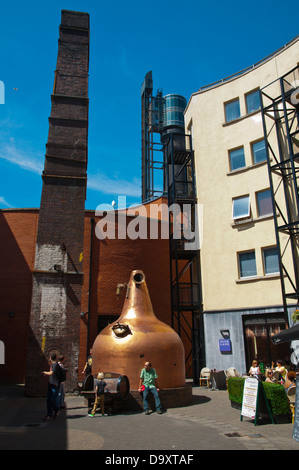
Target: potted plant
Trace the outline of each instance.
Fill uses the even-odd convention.
[[[241,410],[242,406],[243,392],[245,381],[245,379],[241,377],[230,377],[228,380],[228,385],[227,383],[229,398],[231,402],[231,406],[234,408]]]
[[[274,419],[276,423],[282,423],[291,422],[291,413],[288,400],[283,386],[279,384],[275,384],[264,382],[262,382],[265,392],[267,398],[269,402]],[[243,394],[245,379],[241,377],[232,377],[228,379],[228,385],[227,383],[229,397],[232,407],[241,410],[242,406]]]
[[[298,308],[296,308],[293,313],[291,317],[293,323],[296,324],[294,323],[299,322],[299,312]]]

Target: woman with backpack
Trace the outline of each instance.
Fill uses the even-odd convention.
[[[61,381],[59,375],[60,371],[60,367],[57,362],[57,358],[56,354],[52,354],[49,361],[50,367],[50,371],[43,371],[42,374],[44,376],[48,376],[49,378],[47,398],[47,416],[42,420],[46,421],[51,420],[56,418],[59,412],[59,394]]]

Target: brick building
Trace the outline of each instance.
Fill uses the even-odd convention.
[[[168,251],[168,240],[98,240],[94,230],[99,219],[93,211],[85,211],[84,219],[82,300],[77,315],[80,331],[78,341],[79,361],[74,367],[75,378],[82,379],[81,372],[85,364],[87,352],[92,345],[99,331],[110,322],[121,314],[124,298],[121,294],[117,299],[116,292],[117,284],[128,282],[132,269],[142,269],[145,274],[155,314],[163,322],[170,324],[169,260]],[[0,239],[1,267],[0,271],[1,293],[0,338],[5,344],[6,365],[1,365],[1,382],[13,382],[24,383],[26,372],[26,359],[28,355],[28,341],[32,291],[32,285],[39,214],[39,209],[9,209],[0,211]],[[66,356],[66,367],[71,367],[71,362],[65,350],[69,335],[73,337],[73,332],[67,333],[57,349]],[[51,351],[52,345],[42,344],[37,353],[44,360]],[[41,370],[37,365],[34,372],[38,380]],[[75,299],[69,290],[69,299]],[[48,380],[44,380],[41,385],[46,385]],[[132,219],[127,216],[127,224]],[[159,262],[159,270],[155,269]]]

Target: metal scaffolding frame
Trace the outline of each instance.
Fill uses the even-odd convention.
[[[141,90],[142,116],[142,203],[146,202],[165,194],[163,183],[163,173],[159,170],[164,170],[163,151],[163,145],[160,140],[160,136],[156,142],[155,137],[162,131],[163,117],[161,103],[163,99],[161,90],[157,91],[157,96],[153,97],[153,89],[152,72],[148,72],[144,80]]]
[[[172,326],[177,332],[180,337],[184,336],[190,344],[190,349],[186,356],[186,371],[187,377],[191,369],[194,383],[198,383],[201,368],[205,365],[205,360],[203,318],[199,246],[192,240],[194,246],[190,245],[189,235],[186,239],[186,231],[188,235],[196,233],[198,237],[197,213],[194,162],[194,153],[192,149],[192,140],[190,135],[170,133],[167,137],[164,146],[164,160],[167,166],[167,182],[169,215],[169,238],[170,260],[171,292],[171,318]]]
[[[260,90],[262,118],[266,148],[268,169],[273,208],[276,240],[278,252],[282,295],[286,325],[289,326],[288,315],[288,299],[294,300],[299,304],[299,199],[298,186],[299,162],[299,67],[296,67],[275,81]],[[291,260],[291,265],[288,261],[288,255]]]
[[[184,126],[175,124],[164,126],[163,113],[165,103],[160,89],[153,98],[153,87],[152,72],[148,72],[141,87],[142,117],[142,203],[147,202],[161,196],[168,196],[169,218],[169,235],[171,310],[171,325],[184,342],[186,349],[186,375],[191,377],[191,369],[194,383],[198,385],[201,368],[205,366],[204,332],[200,269],[200,255],[199,246],[190,247],[190,240],[185,238],[184,228],[188,223],[192,233],[198,233],[195,183],[194,158],[191,136],[185,134]],[[189,210],[186,221],[181,218],[187,205]],[[156,135],[159,142],[155,142]]]

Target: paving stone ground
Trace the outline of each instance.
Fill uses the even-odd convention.
[[[96,450],[107,451],[107,455],[122,456],[124,451],[135,456],[136,451],[158,452],[174,454],[178,452],[226,450],[299,450],[299,443],[292,438],[293,424],[263,424],[255,426],[253,422],[246,418],[240,421],[240,411],[231,407],[227,391],[210,390],[202,387],[193,387],[193,402],[191,406],[167,409],[161,416],[153,413],[146,417],[142,412],[119,412],[111,416],[102,417],[99,413],[93,419],[87,416],[88,411],[82,397],[74,395],[66,396],[67,409],[63,410],[55,421],[47,422],[41,421],[46,413],[46,398],[29,398],[24,396],[24,387],[20,386],[0,386],[0,450]]]

